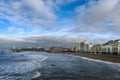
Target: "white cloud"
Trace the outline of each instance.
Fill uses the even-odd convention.
[[[50,7],[54,9],[59,11],[60,10],[60,6],[67,5],[76,1],[78,0],[45,0],[46,4]]]
[[[15,24],[22,25],[35,26],[40,27],[44,27],[44,26],[46,27],[51,26],[54,21],[56,17],[56,16],[50,7],[45,4],[44,1],[45,0],[22,0],[18,1],[20,0],[12,1],[13,0],[7,2],[9,3],[7,3],[4,1],[6,0],[1,0],[0,3],[0,16],[1,16],[0,18],[5,19],[6,19],[12,23]]]
[[[95,32],[116,32],[120,31],[120,9],[119,11],[120,7],[120,0],[100,0],[97,2],[92,2],[92,0],[89,4],[90,7],[89,8],[84,6],[77,8],[77,10],[76,10],[79,15],[78,17],[77,15],[77,20],[80,27],[76,29],[79,29],[79,31]],[[106,24],[108,24],[107,22],[110,22],[108,21],[112,22],[112,24],[108,26],[108,25],[106,27]],[[87,29],[88,28],[90,29]]]

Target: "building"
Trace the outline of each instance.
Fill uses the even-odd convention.
[[[94,45],[90,43],[85,41],[78,44],[74,46],[72,46],[71,50],[76,52],[87,53],[101,54],[115,54],[120,55],[120,39],[116,40],[111,40],[103,44],[96,44]]]
[[[85,41],[83,42],[82,42],[74,46],[72,46],[71,50],[76,52],[87,53],[91,52],[91,49],[93,45],[90,43]]]
[[[112,45],[103,45],[101,49],[101,52],[104,54],[113,54],[112,47]]]
[[[52,52],[67,52],[72,51],[68,48],[56,47],[52,47],[48,48],[44,48],[45,51]]]
[[[101,54],[102,50],[102,45],[100,44],[96,44],[98,45],[93,45],[91,49],[91,53],[97,54]]]
[[[111,40],[107,42],[108,43],[103,44],[102,49],[102,53],[107,54],[116,54],[120,55],[120,40]]]

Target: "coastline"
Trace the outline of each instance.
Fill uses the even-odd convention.
[[[120,63],[120,55],[106,54],[98,54],[88,53],[84,53],[74,52],[67,50],[69,51],[57,50],[50,50],[38,49],[34,48],[36,49],[32,48],[34,49],[19,49],[21,50],[17,49],[13,49],[12,52],[17,52],[30,51],[35,51],[39,52],[39,51],[51,53],[60,54],[64,54],[73,55],[77,56],[90,58],[100,60],[107,61],[111,62]]]
[[[64,54],[73,55],[77,56],[90,58],[100,60],[107,61],[111,62],[120,63],[120,56],[119,55],[115,55],[105,54],[94,54],[90,53],[92,54],[88,53],[83,53],[69,52],[54,52],[57,54]]]

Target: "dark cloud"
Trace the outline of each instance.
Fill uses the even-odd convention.
[[[18,38],[14,39],[0,38],[0,47],[1,49],[12,48],[13,46],[20,47],[54,47],[52,46],[57,47],[71,47],[72,45],[78,43],[72,40],[77,40],[73,38],[74,39],[70,38],[61,37],[49,36],[32,36],[28,37],[22,37],[18,39],[16,39]]]

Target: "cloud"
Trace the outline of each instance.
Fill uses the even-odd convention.
[[[1,44],[0,46],[4,46],[9,47],[14,46],[14,45],[19,47],[40,46],[44,47],[49,46],[63,46],[65,47],[70,46],[73,44],[78,43],[81,41],[87,40],[93,42],[104,42],[111,39],[118,39],[120,34],[120,7],[120,1],[118,0],[89,0],[89,2],[85,4],[81,5],[74,10],[76,11],[70,11],[74,14],[70,16],[69,11],[64,11],[60,8],[62,7],[63,9],[65,5],[66,6],[70,4],[72,5],[73,1],[74,2],[79,0],[6,0],[0,0],[0,23],[4,24],[2,23],[8,24],[6,23],[10,24],[5,27],[7,28],[0,28],[3,29],[7,29],[8,32],[6,32],[9,36],[9,33],[14,35],[14,37],[17,36],[23,36],[21,37],[17,37],[12,39],[11,37],[9,38],[0,37]],[[47,29],[50,27],[52,29],[46,30],[44,29],[48,28]],[[61,11],[60,14],[56,14],[60,11]],[[67,17],[66,13],[67,14],[69,15]],[[73,13],[77,12],[76,13],[76,14]],[[60,16],[63,15],[65,16]]]
[[[81,41],[85,41],[86,40],[93,43],[103,43],[111,39],[111,38],[114,39],[112,38],[116,39],[115,38],[117,39],[115,36],[109,37],[109,34],[107,35],[93,34],[95,35],[90,34],[85,33],[87,34],[82,33],[84,34],[81,34],[77,35],[79,34],[73,35],[71,33],[71,37],[70,34],[66,35],[68,34],[58,35],[51,34],[37,35],[26,36],[22,37],[24,36],[18,37],[8,37],[0,36],[0,49],[5,49],[12,48],[14,46],[22,48],[25,47],[71,47],[73,45],[80,43]],[[101,37],[107,37],[105,38],[99,38]],[[90,38],[91,36],[92,35],[92,38]],[[118,37],[119,39],[119,34]]]
[[[94,37],[92,38],[87,37],[92,35],[90,34],[82,35],[83,34],[79,35],[81,34],[77,35],[78,34],[74,35],[71,34],[71,36],[65,34],[61,35],[47,34],[44,35],[36,35],[26,36],[22,37],[24,36],[18,37],[7,37],[1,36],[0,39],[0,48],[12,48],[13,46],[20,47],[71,47],[73,45],[80,43],[81,41],[85,41],[86,40],[93,43],[103,43],[111,39],[111,38],[110,38],[107,36],[97,34],[91,36],[93,36],[97,37],[95,39]],[[107,38],[103,39],[105,38],[101,38],[99,37],[104,37],[103,36]],[[111,37],[113,38],[115,37]]]
[[[67,5],[71,3],[78,1],[76,0],[45,0],[46,4],[50,7],[56,10],[60,10],[60,6]]]
[[[75,30],[79,31],[78,32],[82,31],[85,32],[83,31],[88,32],[100,32],[105,33],[103,32],[110,33],[108,32],[116,33],[120,31],[120,9],[119,11],[120,7],[120,1],[118,0],[98,0],[100,1],[95,2],[97,1],[91,1],[88,3],[88,7],[84,6],[80,7],[82,6],[80,6],[76,9],[77,15],[78,13],[77,20],[79,27],[78,26]],[[109,24],[111,25],[108,25]]]
[[[50,7],[46,5],[44,1],[42,0],[13,0],[15,1],[11,0],[10,0],[6,2],[5,0],[1,0],[0,3],[0,17],[1,15],[0,19],[6,19],[13,24],[22,25],[20,26],[24,25],[38,27],[47,27],[51,26],[54,21],[56,17],[56,16]]]
[[[0,37],[0,48],[12,48],[13,46],[20,47],[56,47],[54,46],[59,47],[70,47],[74,44],[78,43],[79,42],[78,39],[81,40],[83,39],[79,37],[79,38],[76,36],[71,36],[71,37],[64,35],[60,36],[48,35],[43,35],[41,36],[32,36],[18,37],[15,38],[9,37],[10,38],[6,37]]]

